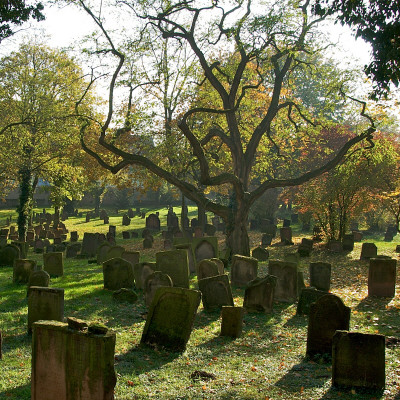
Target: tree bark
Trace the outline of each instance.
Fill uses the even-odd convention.
[[[19,240],[25,242],[26,238],[26,234],[28,229],[29,220],[32,210],[33,197],[32,186],[31,179],[32,181],[32,174],[31,170],[27,167],[21,167],[19,171],[20,182],[20,186],[19,203],[17,210],[18,214],[18,218],[17,220]]]
[[[206,211],[204,207],[200,204],[197,204],[198,212],[198,225],[204,230],[206,222]]]

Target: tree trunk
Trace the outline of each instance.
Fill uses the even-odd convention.
[[[60,206],[55,206],[54,209],[54,216],[53,225],[54,229],[57,229],[60,221]]]
[[[204,207],[200,204],[197,204],[198,212],[198,224],[204,231],[206,220],[206,211]]]
[[[30,169],[26,167],[23,167],[19,170],[20,184],[19,205],[17,209],[18,215],[17,223],[18,227],[19,240],[24,242],[26,239],[26,235],[28,228],[29,220],[32,210],[33,195],[31,182],[32,178],[32,174]]]
[[[187,218],[186,205],[185,198],[185,197],[182,192],[181,195],[181,228],[182,232],[185,232],[186,228],[185,221]]]

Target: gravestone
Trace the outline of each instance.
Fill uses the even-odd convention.
[[[216,232],[216,227],[214,225],[210,224],[205,224],[204,231],[207,236],[214,236]]]
[[[289,227],[284,227],[280,228],[280,237],[281,243],[287,245],[291,245],[293,244],[292,237],[292,229]]]
[[[109,250],[112,246],[109,242],[104,242],[98,247],[97,254],[97,264],[101,265],[107,258],[107,254]]]
[[[363,238],[363,233],[359,231],[352,231],[352,233],[354,237],[354,241],[357,242],[361,242]]]
[[[196,267],[197,273],[197,279],[199,280],[210,277],[220,275],[218,267],[218,265],[214,262],[209,259],[204,259],[199,262]]]
[[[362,244],[360,259],[361,260],[366,259],[368,260],[372,258],[376,258],[377,256],[377,246],[373,243],[368,243],[366,242]]]
[[[125,288],[122,288],[118,290],[113,292],[113,299],[119,302],[124,302],[133,304],[138,300],[138,296],[134,290]]]
[[[32,271],[31,273],[28,280],[27,289],[27,296],[29,296],[30,287],[34,286],[43,287],[48,287],[50,282],[50,276],[46,271],[42,270]]]
[[[329,292],[330,288],[331,274],[331,264],[324,262],[312,262],[309,266],[310,282],[310,286],[315,288],[319,290]]]
[[[262,235],[261,241],[261,245],[265,247],[268,246],[270,246],[274,237],[272,234],[268,234],[266,233]]]
[[[274,297],[274,293],[277,281],[276,276],[268,275],[263,278],[256,278],[249,282],[245,290],[244,298],[243,303],[243,307],[249,312],[261,312],[268,313],[272,312],[273,303]]]
[[[262,233],[272,235],[272,238],[275,238],[276,236],[277,230],[277,226],[269,222],[266,224],[261,226],[261,231]]]
[[[130,239],[130,232],[128,231],[122,231],[122,238],[126,240],[126,239]]]
[[[196,266],[192,245],[188,243],[182,243],[184,244],[179,244],[175,245],[175,249],[185,250],[187,252],[189,268],[189,273],[191,274],[196,273]]]
[[[289,219],[284,219],[283,222],[283,227],[290,227],[291,225],[291,220]]]
[[[95,257],[97,253],[98,245],[98,234],[94,233],[89,233],[85,232],[84,235],[82,242],[81,254],[89,258]]]
[[[193,324],[201,298],[201,293],[198,291],[174,287],[170,288],[162,287],[157,290],[149,310],[142,336],[141,342],[150,345],[162,346],[170,350],[179,352],[185,350],[188,341],[191,333]]]
[[[108,215],[106,210],[102,209],[101,209],[99,213],[99,218],[102,220],[104,220]]]
[[[174,248],[171,240],[168,239],[163,241],[163,246],[164,250],[172,250]]]
[[[204,236],[203,229],[200,227],[198,226],[194,228],[194,237],[199,238],[203,237]]]
[[[51,252],[49,253],[44,253],[43,256],[44,270],[49,273],[50,276],[63,276],[64,269],[63,260],[63,253],[61,252]]]
[[[259,246],[252,250],[252,257],[257,259],[259,261],[267,261],[269,257],[269,253],[268,250],[264,249],[264,248]]]
[[[173,283],[169,275],[166,274],[159,271],[156,271],[148,275],[144,283],[144,297],[146,306],[149,307],[153,300],[155,293],[159,287],[173,287]]]
[[[387,297],[391,298],[395,296],[396,278],[396,267],[397,261],[394,259],[375,258],[371,258],[370,261],[368,279],[368,296]]]
[[[122,254],[125,252],[125,248],[121,246],[111,246],[108,250],[105,256],[105,260],[102,262],[115,258],[122,258]]]
[[[113,225],[109,225],[109,235],[115,238],[116,236],[116,226]]]
[[[160,271],[170,276],[172,280],[174,287],[189,288],[189,275],[188,256],[186,250],[170,250],[156,253],[156,270]]]
[[[303,238],[298,248],[298,252],[301,257],[309,257],[313,247],[313,240],[305,238]]]
[[[15,260],[20,258],[20,254],[21,254],[19,247],[18,247],[13,244],[7,244],[6,246],[1,249],[0,250],[0,266],[13,266]]]
[[[202,294],[202,300],[205,311],[211,311],[215,309],[219,308],[223,306],[234,306],[233,299],[231,289],[228,276],[225,274],[205,278],[198,280],[199,289]]]
[[[134,281],[133,268],[131,263],[121,258],[113,258],[103,262],[103,269],[104,289],[113,290],[118,290],[122,288],[134,288]]]
[[[300,291],[300,293],[299,300],[297,306],[296,314],[299,315],[309,315],[310,309],[311,304],[316,302],[319,298],[328,294],[326,291],[316,290],[318,289],[312,288],[305,288]]]
[[[342,242],[335,240],[329,240],[327,244],[328,250],[335,253],[339,253],[343,251],[343,246]]]
[[[159,231],[160,229],[160,221],[159,217],[155,214],[151,214],[147,217],[146,218],[146,227],[147,229]]]
[[[333,337],[332,350],[332,385],[340,387],[351,387],[378,390],[383,390],[385,387],[385,336],[381,335],[353,332],[349,332],[342,330],[337,330]]]
[[[103,224],[109,224],[109,216],[105,216],[103,219]]]
[[[288,302],[292,302],[296,301],[298,293],[298,268],[296,263],[285,261],[273,260],[269,260],[269,268],[268,270],[269,274],[277,277],[277,283],[275,289],[275,293],[274,297],[276,301]]]
[[[323,354],[332,355],[332,342],[334,333],[338,330],[349,330],[350,312],[350,308],[345,306],[340,298],[332,294],[327,294],[326,296],[322,296],[314,303],[310,307],[307,336],[307,344],[306,355],[312,358]]]
[[[134,218],[135,215],[133,209],[131,208],[129,208],[127,213],[129,218]]]
[[[28,332],[31,332],[33,323],[40,320],[44,320],[63,321],[64,315],[64,289],[32,286],[29,288],[28,301]]]
[[[36,322],[33,326],[32,349],[32,364],[31,395],[33,400],[113,400],[116,377],[114,365],[116,335],[105,327],[101,330],[91,326],[85,330],[87,324],[78,320],[76,324],[51,321],[44,321]]]
[[[343,249],[343,250],[348,251],[352,251],[354,248],[354,235],[352,234],[345,234],[342,241]]]
[[[121,257],[131,263],[132,267],[132,269],[135,264],[139,263],[140,255],[140,253],[135,251],[129,251],[125,250],[122,254]]]
[[[86,215],[85,222],[86,220],[86,223],[90,222],[91,218],[91,215],[89,211]]]
[[[66,258],[76,258],[81,249],[81,244],[79,243],[75,243],[68,245],[66,249]]]
[[[243,317],[243,308],[241,307],[227,306],[223,306],[221,314],[222,319],[221,324],[221,331],[220,336],[225,336],[234,338],[238,338],[242,335]]]
[[[217,237],[204,237],[202,238],[197,238],[193,239],[192,244],[194,251],[195,259],[197,263],[203,259],[218,258],[218,241]]]
[[[146,278],[154,272],[156,268],[156,263],[154,262],[144,262],[142,263],[138,263],[134,265],[134,277],[137,290],[138,289],[144,289],[144,285]]]
[[[153,241],[150,237],[146,237],[143,241],[143,249],[151,249],[153,245]]]
[[[125,226],[129,226],[131,222],[131,220],[127,214],[124,214],[122,220],[122,225]]]
[[[254,280],[257,276],[258,266],[258,262],[256,258],[237,255],[232,256],[231,277],[231,284],[237,286],[246,286],[250,281]]]
[[[36,269],[36,261],[24,259],[16,259],[13,266],[13,283],[24,283],[24,284],[28,283],[30,274]]]
[[[224,274],[224,270],[225,266],[223,261],[221,259],[217,258],[212,258],[209,260],[213,262],[217,265],[218,269],[218,274],[220,275]]]

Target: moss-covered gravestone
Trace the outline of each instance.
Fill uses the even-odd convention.
[[[218,258],[218,237],[204,237],[202,238],[193,238],[192,245],[195,256],[196,264],[203,259]]]
[[[275,300],[285,302],[292,302],[296,301],[297,297],[298,289],[298,275],[297,264],[291,262],[276,260],[269,260],[269,274],[277,277],[277,284],[275,288]]]
[[[125,251],[125,248],[121,246],[111,246],[108,250],[105,256],[105,258],[103,262],[107,261],[113,258],[123,258],[122,256]]]
[[[103,269],[104,289],[113,290],[118,290],[122,288],[134,288],[134,282],[133,267],[131,263],[121,258],[113,258],[108,260],[103,263]]]
[[[175,248],[178,250],[184,250],[187,252],[188,258],[189,267],[189,271],[191,274],[196,272],[196,264],[192,246],[190,243],[182,243],[184,244],[179,244],[175,245]]]
[[[91,233],[85,232],[83,237],[82,244],[81,254],[89,258],[94,257],[96,256],[98,247],[99,245],[98,241],[99,235],[98,233]]]
[[[20,253],[21,255],[20,249],[18,246],[11,244],[7,244],[6,246],[1,249],[0,250],[0,266],[13,266],[15,260],[20,258]]]
[[[31,400],[114,400],[114,389],[116,382],[116,376],[114,368],[115,334],[107,329],[95,329],[90,326],[86,329],[87,324],[69,324],[53,321],[40,321],[33,324],[32,353]]]
[[[308,315],[310,311],[310,308],[311,304],[316,302],[319,298],[328,294],[326,291],[316,290],[318,289],[312,288],[305,288],[300,291],[299,301],[298,301],[296,314],[299,315]]]
[[[310,286],[314,287],[319,290],[329,292],[330,288],[331,274],[331,264],[324,262],[313,262],[309,264]]]
[[[193,323],[200,303],[201,295],[199,291],[175,287],[171,288],[162,287],[157,290],[150,308],[142,335],[141,342],[150,345],[155,345],[164,347],[173,351],[184,351],[192,330]]]
[[[144,285],[144,294],[145,302],[146,306],[150,306],[153,300],[155,293],[159,287],[173,287],[173,282],[170,276],[160,271],[155,271],[146,278]]]
[[[109,250],[112,246],[109,242],[104,242],[98,247],[97,252],[97,262],[100,266],[107,258],[106,257]]]
[[[385,387],[385,337],[381,335],[342,331],[338,330],[333,336],[332,353],[332,385],[335,386],[353,387],[377,390],[383,390]]]
[[[272,312],[273,303],[274,297],[274,293],[276,285],[277,280],[276,276],[268,275],[263,278],[257,278],[249,282],[245,290],[243,306],[247,311],[252,312],[261,312],[268,313]]]
[[[135,278],[136,289],[144,289],[144,284],[147,277],[155,271],[156,267],[156,263],[154,262],[144,262],[142,263],[138,263],[134,265],[134,280]]]
[[[239,286],[245,286],[251,281],[257,277],[258,267],[258,260],[252,257],[248,257],[239,255],[234,255],[232,258],[231,277],[231,281],[232,285]]]
[[[28,303],[28,332],[31,332],[32,326],[33,323],[40,320],[46,320],[63,321],[64,315],[64,289],[32,286],[29,288]]]
[[[209,259],[203,259],[198,263],[196,267],[197,273],[197,279],[199,280],[210,277],[220,275],[218,265],[213,260]]]
[[[243,323],[243,313],[244,309],[241,307],[227,306],[223,306],[221,314],[222,319],[221,324],[221,331],[220,336],[226,336],[234,338],[237,338],[241,336]]]
[[[63,253],[61,252],[51,252],[43,254],[44,270],[49,273],[50,276],[62,276],[64,271],[63,257]]]
[[[124,250],[122,253],[121,258],[122,258],[130,262],[132,265],[133,266],[138,263],[139,263],[140,255],[140,253],[136,251],[130,251]]]
[[[29,296],[29,293],[30,287],[34,286],[43,287],[48,287],[49,285],[50,280],[50,276],[46,271],[42,270],[37,270],[39,271],[34,271],[30,274],[27,286],[27,296]]]
[[[156,253],[156,270],[160,271],[170,276],[173,282],[173,286],[176,287],[189,288],[189,275],[188,256],[186,250],[170,250]]]
[[[362,244],[361,252],[360,256],[360,260],[366,259],[368,260],[372,258],[376,258],[377,256],[377,246],[373,243],[368,243],[366,242]]]
[[[36,269],[36,262],[32,260],[22,259],[18,259],[14,261],[13,270],[13,282],[16,283],[22,283],[26,284],[29,280],[29,277],[32,272]]]
[[[205,310],[210,311],[219,308],[223,306],[234,306],[233,299],[231,289],[228,276],[224,274],[205,278],[198,281],[199,288],[202,294],[202,299],[203,305]]]
[[[368,277],[368,296],[387,297],[391,298],[395,296],[396,283],[396,270],[397,260],[388,258],[389,259],[379,258],[371,258],[370,261]]]

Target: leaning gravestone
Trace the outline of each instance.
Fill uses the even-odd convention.
[[[231,289],[228,276],[224,274],[201,279],[198,281],[199,289],[202,294],[202,300],[205,311],[210,311],[219,308],[223,306],[234,306],[233,299]]]
[[[63,321],[64,315],[64,289],[32,286],[29,288],[28,303],[28,332],[31,332],[33,323],[40,320],[44,320]]]
[[[311,304],[309,316],[307,336],[307,344],[306,355],[312,358],[318,355],[322,355],[326,354],[331,355],[332,349],[332,342],[334,333],[338,330],[349,330],[350,312],[350,308],[345,306],[340,298],[332,294],[328,294],[319,298],[315,303]]]
[[[314,287],[319,290],[329,292],[330,288],[331,274],[331,264],[324,262],[313,262],[309,264],[310,286]]]
[[[223,306],[221,314],[222,321],[221,322],[221,331],[220,336],[226,336],[234,338],[237,338],[241,336],[243,323],[243,313],[244,309],[241,307],[227,306]]]
[[[239,255],[235,255],[232,257],[231,276],[231,284],[237,286],[245,286],[251,281],[257,277],[258,265],[258,260],[252,257],[248,257]]]
[[[218,257],[218,241],[217,237],[204,237],[202,238],[195,238],[192,242],[192,244],[194,251],[196,263],[197,263],[203,259],[207,259],[214,258]]]
[[[134,282],[133,267],[131,263],[121,258],[113,258],[108,260],[103,263],[103,267],[104,289],[113,290],[118,290],[122,288],[134,288]]]
[[[64,269],[63,258],[63,253],[61,252],[51,252],[49,253],[45,253],[43,254],[44,270],[49,273],[50,276],[63,276]]]
[[[221,259],[217,258],[212,258],[209,260],[213,262],[217,265],[219,274],[220,275],[224,274],[224,270],[225,266],[223,261]]]
[[[332,385],[342,387],[351,387],[381,390],[385,389],[385,338],[383,335],[369,334],[339,330],[333,335],[332,354]]]
[[[296,263],[289,262],[285,261],[273,260],[269,260],[269,268],[268,270],[269,274],[277,277],[277,283],[275,289],[275,300],[285,302],[292,302],[296,301],[298,294],[298,268]]]
[[[20,258],[20,248],[12,244],[8,244],[0,250],[0,266],[13,266],[15,260]]]
[[[173,351],[184,351],[192,330],[193,324],[201,298],[201,293],[198,291],[174,287],[170,288],[162,287],[157,290],[150,308],[142,335],[141,342],[150,345],[155,345],[162,346]]]
[[[274,297],[274,293],[276,285],[277,280],[276,276],[268,275],[263,278],[257,278],[249,282],[245,290],[244,298],[243,303],[243,307],[249,312],[261,312],[268,313],[272,312],[273,303]]]
[[[327,295],[327,292],[325,291],[318,290],[314,288],[305,288],[300,291],[299,301],[298,301],[296,314],[299,315],[308,315],[310,311],[310,307],[312,303],[314,303],[321,297]]]
[[[170,276],[173,282],[174,287],[189,288],[189,271],[187,251],[183,250],[170,250],[156,253],[156,270],[160,271]]]
[[[91,326],[87,329],[87,324],[79,320],[76,324],[51,321],[44,321],[36,322],[33,326],[32,351],[32,368],[31,391],[32,400],[113,400],[116,377],[114,365],[116,335],[105,327],[101,329]]]
[[[377,246],[373,243],[368,243],[366,242],[362,244],[361,254],[360,256],[360,260],[367,259],[367,260],[373,258],[377,257]]]
[[[144,283],[144,294],[145,302],[146,306],[150,306],[153,300],[155,293],[159,287],[173,287],[173,283],[170,277],[166,274],[159,271],[155,271],[148,276],[147,277]]]
[[[156,267],[156,263],[154,262],[142,262],[144,263],[139,263],[135,264],[133,269],[134,271],[134,277],[137,290],[138,289],[144,289],[144,284],[147,277],[155,271]]]
[[[198,263],[196,267],[197,273],[197,279],[199,280],[210,277],[220,275],[218,265],[213,261],[209,259],[203,259]]]
[[[269,251],[260,246],[259,246],[252,250],[252,257],[257,259],[259,261],[267,261],[269,257]]]
[[[14,261],[13,270],[13,283],[24,283],[24,284],[28,283],[30,274],[36,269],[36,261],[24,259],[18,259]]]
[[[396,280],[396,267],[397,261],[394,259],[375,258],[371,258],[370,261],[368,279],[368,296],[387,297],[391,298],[395,296]]]
[[[140,253],[135,251],[129,251],[125,250],[120,257],[128,261],[132,264],[132,268],[135,264],[139,263],[140,255]]]
[[[107,254],[109,250],[112,246],[109,242],[104,242],[98,247],[97,254],[97,264],[101,264],[105,261],[106,261]]]

